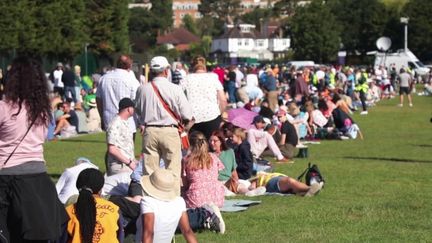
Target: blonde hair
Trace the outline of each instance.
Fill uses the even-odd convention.
[[[237,136],[243,141],[246,139],[246,133],[244,129],[242,128],[235,128],[233,132],[233,134]]]
[[[195,56],[192,63],[193,69],[196,73],[197,70],[206,70],[204,71],[208,70],[206,68],[206,59],[204,57],[200,56],[196,56],[196,58]]]
[[[300,112],[300,110],[296,104],[294,103],[290,103],[288,107],[288,113],[293,116],[297,116]]]
[[[209,145],[208,145],[206,137],[201,132],[195,131],[196,132],[192,132],[189,136],[190,146],[190,153],[186,159],[186,167],[193,170],[204,169],[209,169],[211,168],[212,160],[208,149]]]

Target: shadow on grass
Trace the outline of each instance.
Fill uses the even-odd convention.
[[[97,140],[87,140],[76,139],[72,140],[59,140],[56,142],[65,143],[70,142],[74,143],[78,142],[79,143],[106,143],[105,141]]]
[[[362,157],[356,156],[346,156],[342,158],[348,159],[363,160],[380,160],[394,162],[413,163],[432,163],[432,160],[425,160],[409,159],[393,158],[375,157]]]
[[[430,144],[410,144],[411,146],[422,147],[429,148],[427,147],[432,147],[432,145]]]
[[[47,174],[53,179],[58,180],[61,175],[62,174]]]

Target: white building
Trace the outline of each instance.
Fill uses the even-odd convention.
[[[233,63],[244,62],[248,60],[254,60],[259,61],[268,60],[272,60],[279,57],[283,57],[285,53],[290,47],[290,39],[280,37],[282,33],[270,32],[266,30],[270,27],[264,24],[263,31],[260,32],[256,30],[255,25],[242,23],[234,25],[227,25],[224,34],[221,36],[213,39],[211,51],[218,62],[229,63]]]

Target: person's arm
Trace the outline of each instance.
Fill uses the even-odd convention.
[[[108,144],[108,153],[115,157],[117,160],[127,165],[128,166],[133,170],[135,169],[137,165],[137,161],[134,158],[130,159],[123,155],[120,150],[116,146],[112,144]]]
[[[282,133],[281,136],[281,138],[279,142],[278,141],[278,145],[284,145],[286,140],[286,133]]]
[[[122,223],[123,221],[124,223],[124,220],[122,216],[122,214],[119,209],[119,218],[117,224],[118,226],[117,237],[120,243],[124,242],[125,232],[124,234],[124,229]]]
[[[57,194],[59,194],[65,185],[66,184],[67,176],[67,171],[65,171],[60,177],[57,182],[56,185]]]
[[[182,233],[184,237],[188,243],[194,243],[198,242],[193,231],[192,230],[190,226],[188,216],[186,211],[182,213],[179,223],[180,228]]]
[[[227,102],[224,91],[222,90],[218,90],[217,92],[217,96],[219,107],[221,114],[225,111],[227,104]]]
[[[106,130],[104,119],[103,112],[104,107],[103,109],[103,102],[101,98],[97,97],[96,98],[97,107],[101,120],[101,126],[102,130],[106,131],[104,130]]]
[[[145,213],[142,218],[143,222],[142,223],[143,226],[142,243],[151,243],[153,242],[154,232],[154,222],[155,218],[154,213]]]

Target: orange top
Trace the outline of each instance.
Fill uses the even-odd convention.
[[[96,221],[95,230],[93,236],[93,243],[102,243],[107,242],[118,243],[117,232],[119,229],[118,225],[119,215],[119,207],[113,203],[97,196],[95,196],[96,204]],[[69,237],[68,243],[81,243],[80,227],[80,223],[76,217],[74,205],[71,205],[65,208],[70,218],[67,226],[67,230]]]

